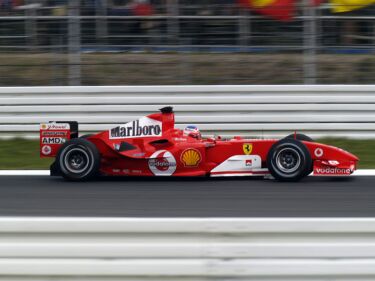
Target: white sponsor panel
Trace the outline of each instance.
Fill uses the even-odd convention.
[[[66,139],[65,138],[55,137],[43,137],[42,140],[42,144],[62,144],[66,142]]]
[[[57,123],[51,122],[53,123],[41,123],[40,125],[40,129],[43,130],[70,130],[70,126],[69,123]]]
[[[149,167],[152,172],[155,176],[171,176],[176,170],[176,166],[177,166],[175,157],[173,156],[171,152],[164,150],[159,150],[152,154],[148,162]]]
[[[109,139],[124,139],[128,138],[151,137],[155,137],[162,136],[162,122],[151,118],[143,117],[138,120],[132,121],[127,123],[123,125],[118,126],[109,130]]]
[[[352,170],[348,168],[327,167],[326,167],[318,167],[314,169],[314,175],[348,175],[352,174]]]
[[[42,136],[45,137],[60,137],[67,138],[68,134],[68,132],[66,131],[54,131],[56,130],[51,131],[47,131],[43,130],[42,132]]]
[[[329,165],[333,166],[337,166],[341,163],[335,160],[329,160],[328,163]]]
[[[231,175],[253,175],[256,173],[266,173],[268,170],[261,169],[262,165],[261,157],[258,155],[236,155],[229,158],[220,164],[211,171],[211,175],[216,175],[220,174],[224,176],[227,173]]]

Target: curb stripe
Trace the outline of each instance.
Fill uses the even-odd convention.
[[[50,171],[48,170],[0,170],[0,176],[48,176],[50,175]]]

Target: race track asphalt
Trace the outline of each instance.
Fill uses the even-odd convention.
[[[73,182],[67,182],[60,178],[44,176],[0,176],[0,216],[64,216],[127,217],[375,217],[375,177],[325,178],[316,178],[310,177],[299,183],[282,183],[268,180],[237,178],[239,179],[173,179],[105,178],[92,182],[79,183]]]

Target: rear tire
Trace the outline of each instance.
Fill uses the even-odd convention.
[[[294,139],[286,139],[281,140],[273,145],[270,150],[267,157],[267,165],[270,172],[272,176],[276,179],[280,181],[297,181],[303,178],[309,174],[312,166],[312,159],[308,149],[302,142]]]
[[[59,151],[57,156],[56,161],[59,166],[62,175],[65,179],[73,181],[83,181],[91,179],[98,175],[99,170],[100,166],[100,154],[96,146],[92,143],[85,139],[81,138],[77,138],[69,141],[64,144]]]
[[[87,134],[80,136],[80,138],[86,139],[94,135],[95,134]]]

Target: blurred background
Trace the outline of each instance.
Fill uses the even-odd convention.
[[[375,9],[372,0],[270,0],[75,0],[0,0],[0,86],[116,85],[239,84],[373,84],[375,71]]]

